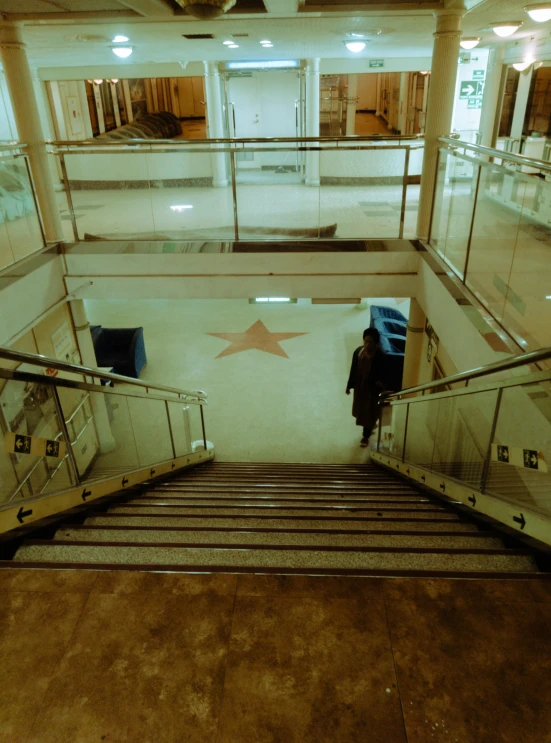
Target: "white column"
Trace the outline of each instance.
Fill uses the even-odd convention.
[[[520,74],[516,97],[510,136],[515,139],[520,141],[514,144],[515,151],[520,152],[520,142],[523,132],[524,125],[530,90],[532,77],[534,69],[532,65],[529,68]]]
[[[382,87],[382,75],[379,73],[377,73],[376,90],[376,110],[375,114],[377,117],[381,115],[381,111],[382,109],[381,105]]]
[[[355,121],[357,100],[356,102],[357,94],[357,84],[358,80],[357,75],[353,74],[348,74],[347,102],[346,125],[346,136],[351,136],[355,134]]]
[[[499,104],[499,95],[501,88],[501,83],[505,46],[501,45],[491,49],[489,54],[482,105],[479,133],[480,135],[479,142],[482,146],[495,147],[496,124],[500,117],[501,112]]]
[[[215,139],[220,138],[224,138],[225,134],[224,130],[223,109],[221,91],[221,81],[217,63],[213,62],[204,62],[205,70],[205,86],[207,123],[208,127],[209,137]],[[228,185],[228,180],[226,164],[226,157],[224,153],[212,153],[213,180],[213,186],[218,187],[223,187]]]
[[[319,58],[307,60],[306,75],[306,136],[311,137],[317,137],[320,133],[320,89]],[[305,181],[306,185],[315,186],[320,186],[319,163],[319,152],[315,151],[306,153],[306,174]]]
[[[400,79],[399,104],[398,128],[401,135],[406,135],[406,127],[409,96],[409,73],[402,72]]]
[[[10,23],[0,25],[0,55],[12,104],[20,141],[26,144],[37,197],[47,240],[52,242],[64,240],[64,235],[55,194],[53,178],[49,165],[47,152],[40,121],[39,111],[35,95],[32,76],[23,41],[20,26]]]
[[[72,317],[82,363],[85,367],[98,368],[89,323],[87,318],[83,300],[78,299],[70,302]],[[117,446],[111,430],[104,396],[100,390],[98,393],[91,392],[91,404],[100,447],[100,454],[108,453]]]
[[[436,179],[436,167],[439,137],[448,136],[451,132],[453,109],[459,57],[462,15],[466,11],[457,7],[435,11],[437,23],[432,60],[432,69],[425,132],[425,143],[417,226],[417,234],[420,239],[428,239],[430,216]]]
[[[414,386],[419,383],[419,370],[425,324],[425,315],[417,300],[413,297],[411,300],[408,320],[403,372],[402,389]]]

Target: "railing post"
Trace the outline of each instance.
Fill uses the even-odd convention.
[[[406,406],[406,417],[404,431],[403,443],[402,458],[402,462],[405,462],[405,456],[407,436],[409,419],[409,413],[410,403],[408,402]]]
[[[431,205],[428,234],[427,243],[431,245],[433,226],[434,212],[437,192],[439,171],[441,155],[440,148],[438,148],[436,154],[434,187],[432,195]]]
[[[379,423],[378,428],[377,447],[377,451],[380,452],[380,446],[382,427],[382,421],[384,405],[384,398],[380,394],[379,401]]]
[[[476,214],[482,169],[482,165],[478,165],[478,172],[476,180],[473,209],[468,239],[463,276],[463,284],[466,284],[467,271],[469,262],[472,239]]]
[[[72,198],[66,166],[66,165],[63,153],[59,152],[59,160],[62,173],[62,177],[70,215],[75,242],[79,240],[78,231]]]
[[[201,418],[201,422],[203,437],[204,448],[206,452],[207,450],[207,442],[205,428],[204,416],[203,409],[203,405],[199,405]]]
[[[405,151],[404,173],[403,178],[402,199],[400,219],[399,239],[403,239],[404,230],[405,216],[407,195],[407,191],[409,172],[410,150],[410,146],[406,144]]]
[[[72,443],[68,431],[63,411],[59,397],[57,388],[53,383],[51,387],[53,395],[54,403],[60,426],[63,436],[66,442],[68,458],[75,478],[75,482],[77,485],[81,482],[76,461],[72,447]]]
[[[169,404],[168,400],[165,400],[165,406],[170,435],[171,443],[173,454],[173,458],[176,458],[176,452],[173,432],[170,415]]]
[[[230,155],[231,176],[232,188],[233,209],[234,217],[234,226],[235,240],[238,241],[239,237],[238,209],[237,204],[236,177],[235,150],[231,148]]]
[[[483,466],[482,476],[481,474],[480,492],[484,493],[485,491],[491,456],[492,445],[497,425],[497,423],[503,392],[503,388],[499,388],[497,396],[493,419],[491,429],[487,451]]]

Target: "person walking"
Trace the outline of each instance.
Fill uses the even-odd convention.
[[[352,410],[352,414],[356,419],[356,424],[363,427],[363,433],[360,446],[366,447],[379,417],[379,394],[385,387],[388,374],[386,355],[381,349],[379,343],[380,338],[379,331],[374,328],[367,328],[363,334],[363,345],[354,351],[350,373],[346,389],[347,396],[354,390]]]

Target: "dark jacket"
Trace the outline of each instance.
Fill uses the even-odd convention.
[[[371,368],[368,379],[368,385],[373,388],[377,388],[377,382],[383,386],[379,387],[379,391],[389,389],[388,384],[389,373],[388,372],[388,366],[386,354],[379,348],[378,348],[373,358]],[[358,380],[358,357],[364,346],[360,346],[354,352],[347,387],[348,390],[356,389]]]

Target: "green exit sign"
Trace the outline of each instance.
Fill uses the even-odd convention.
[[[372,68],[383,68],[384,66],[384,60],[375,59],[371,59],[370,61],[369,59],[369,67]]]

